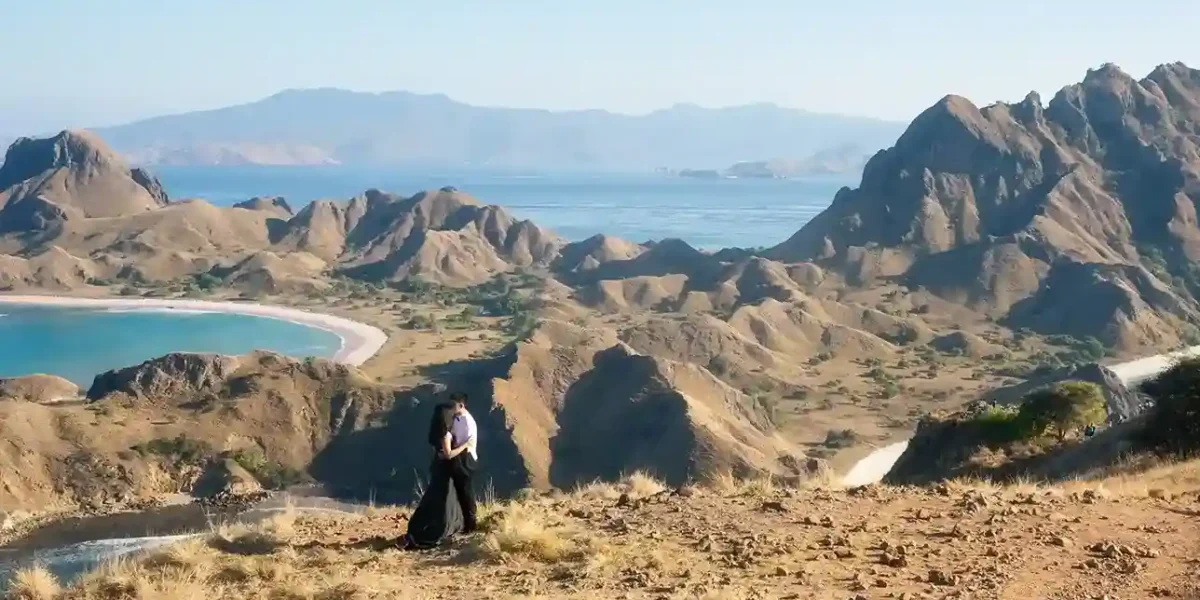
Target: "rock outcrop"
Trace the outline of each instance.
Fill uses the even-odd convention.
[[[21,138],[11,145],[0,168],[0,233],[45,231],[61,225],[62,221],[84,218],[129,216],[163,207],[167,204],[167,197],[157,179],[141,169],[132,170],[96,136],[84,131],[65,131],[52,138],[42,139]]]
[[[152,399],[170,398],[202,392],[219,390],[239,365],[238,357],[210,354],[184,353],[172,353],[134,366],[113,370],[97,375],[86,396],[93,401],[116,394],[122,394],[133,398]]]

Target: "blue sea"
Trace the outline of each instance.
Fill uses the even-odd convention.
[[[530,219],[568,239],[581,240],[601,232],[636,242],[676,237],[702,249],[770,246],[784,241],[828,205],[840,187],[857,185],[858,175],[779,180],[749,179],[689,179],[656,174],[549,174],[475,171],[380,169],[333,167],[159,167],[154,169],[172,199],[201,198],[222,207],[256,196],[283,196],[296,211],[314,199],[347,199],[372,187],[404,195],[451,185],[487,204],[503,205],[518,217]]]
[[[0,304],[0,378],[40,373],[59,375],[87,389],[96,375],[107,370],[138,364],[148,359],[176,351],[240,354],[256,349],[265,349],[296,357],[332,357],[340,349],[341,339],[330,332],[275,319],[233,314],[143,310],[122,312],[90,309],[31,307]]]

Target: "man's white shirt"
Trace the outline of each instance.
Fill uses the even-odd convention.
[[[478,431],[476,422],[473,417],[469,412],[464,410],[461,414],[455,416],[455,419],[461,419],[466,422],[468,439],[467,442],[467,451],[478,462],[477,444],[478,440]]]

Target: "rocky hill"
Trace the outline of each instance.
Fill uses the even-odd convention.
[[[8,287],[77,288],[96,280],[164,281],[207,274],[228,279],[246,289],[271,293],[283,290],[320,288],[325,277],[337,273],[378,281],[417,276],[433,282],[458,285],[480,283],[500,271],[551,263],[563,243],[549,232],[449,188],[405,198],[373,190],[344,202],[316,201],[294,215],[290,206],[280,198],[254,198],[230,208],[217,208],[201,200],[169,203],[158,181],[141,169],[131,169],[96,136],[85,132],[66,132],[47,140],[22,139],[13,144],[0,171],[0,284]]]
[[[19,139],[10,146],[0,170],[0,234],[16,233],[30,235],[60,228],[65,221],[99,217],[114,217],[149,211],[166,205],[167,197],[158,181],[140,169],[129,170],[99,138],[89,133],[76,131],[62,133],[50,139]]]
[[[1193,265],[1200,254],[1195,202],[1200,199],[1200,72],[1179,64],[1163,65],[1139,82],[1110,64],[1089,72],[1083,82],[1064,88],[1045,106],[1035,93],[1016,104],[998,104],[980,109],[964,98],[950,95],[920,115],[894,145],[871,158],[858,188],[839,191],[831,207],[766,255],[786,262],[811,261],[845,273],[850,284],[863,287],[896,280],[913,289],[925,289],[1011,326],[1079,336],[1095,335],[1112,344],[1127,347],[1171,345],[1192,334],[1200,316],[1195,295],[1200,288]]]

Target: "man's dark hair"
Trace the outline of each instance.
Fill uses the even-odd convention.
[[[460,392],[454,392],[450,394],[450,401],[455,404],[460,404],[465,405],[467,401],[467,394]]]

